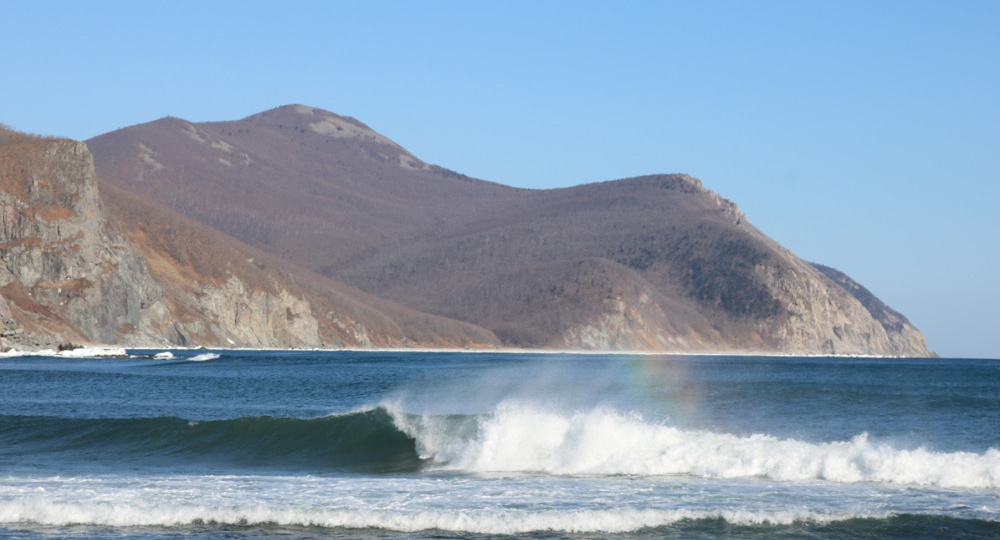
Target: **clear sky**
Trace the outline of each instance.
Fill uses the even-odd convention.
[[[553,188],[651,173],[688,172],[743,209],[752,223],[803,258],[843,270],[911,320],[941,355],[1000,358],[1000,4],[997,0],[663,1],[276,1],[66,2],[0,0],[0,121],[22,131],[86,139],[108,131],[170,115],[196,121],[237,119],[284,104],[303,103],[357,118],[427,161],[473,176],[520,187]]]

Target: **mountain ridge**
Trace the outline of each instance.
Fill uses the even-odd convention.
[[[152,198],[180,213],[271,254],[400,305],[484,327],[501,337],[506,346],[552,348],[695,351],[717,350],[806,353],[929,355],[921,334],[907,321],[879,308],[849,282],[801,260],[751,225],[736,204],[705,188],[699,180],[687,175],[652,175],[549,190],[525,190],[461,175],[423,161],[358,120],[303,105],[288,105],[232,121],[195,123],[169,118],[125,128],[88,140],[100,176],[123,188]]]

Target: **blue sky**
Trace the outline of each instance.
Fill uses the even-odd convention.
[[[19,130],[81,139],[169,115],[194,121],[231,120],[285,104],[303,103],[357,118],[426,160],[472,176],[523,187],[553,188],[651,173],[687,172],[741,207],[752,223],[803,258],[842,269],[902,313],[924,332],[932,349],[945,356],[1000,357],[1000,211],[1000,1],[692,1],[678,2],[498,1],[67,2],[7,0],[1,17],[0,121]]]

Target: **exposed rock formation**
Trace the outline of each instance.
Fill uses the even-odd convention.
[[[82,142],[38,139],[7,134],[5,143],[0,149],[0,261],[0,311],[7,319],[4,323],[22,330],[6,337],[17,344],[50,345],[54,342],[89,340],[114,342],[117,322],[113,311],[123,304],[127,306],[135,288],[143,285],[130,283],[136,276],[128,274],[136,262],[135,253],[104,234],[103,216],[89,152]]]
[[[185,345],[273,347],[492,347],[499,343],[491,333],[471,325],[419,313],[370,296],[285,263],[109,185],[99,188],[90,153],[84,143],[54,139],[41,139],[6,131],[0,133],[0,306],[0,347],[49,347],[68,342],[156,346]]]

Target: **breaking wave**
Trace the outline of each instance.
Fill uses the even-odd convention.
[[[566,414],[556,413],[525,404],[503,403],[492,414],[476,417],[473,426],[468,418],[441,417],[394,414],[396,425],[416,441],[417,450],[438,468],[481,473],[540,473],[556,475],[686,475],[705,478],[765,478],[783,481],[820,480],[842,483],[870,482],[964,488],[1000,488],[1000,451],[992,448],[981,454],[965,452],[941,453],[922,448],[902,449],[870,440],[865,433],[846,441],[813,443],[764,435],[741,436],[707,431],[688,430],[646,421],[640,416],[603,408]]]
[[[225,420],[195,421],[172,417],[128,419],[91,419],[0,415],[0,436],[5,442],[0,455],[44,455],[82,462],[137,462],[192,466],[203,465],[321,471],[414,472],[430,469],[472,473],[506,473],[560,475],[681,475],[704,478],[763,478],[780,481],[868,482],[953,488],[990,489],[1000,488],[1000,452],[994,447],[982,453],[933,451],[925,448],[905,449],[873,440],[863,433],[845,441],[814,443],[759,434],[747,436],[678,428],[645,420],[640,416],[602,408],[568,413],[554,412],[535,405],[505,402],[486,415],[414,415],[389,407],[311,419],[283,418],[264,416]]]

